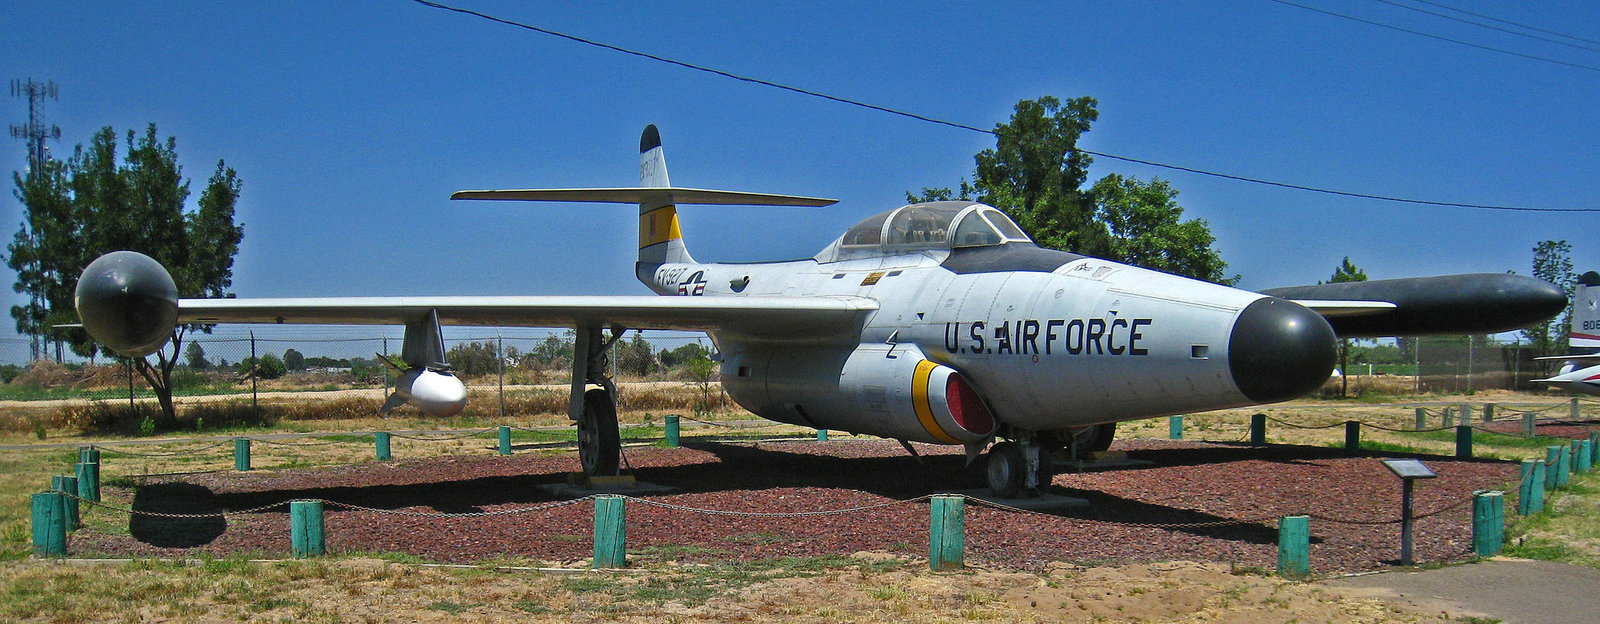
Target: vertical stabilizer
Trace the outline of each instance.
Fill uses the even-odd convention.
[[[1572,300],[1573,308],[1570,335],[1570,348],[1573,353],[1588,353],[1600,351],[1600,307],[1597,307],[1597,299],[1600,299],[1600,273],[1590,271],[1585,273],[1579,278]]]
[[[667,263],[694,263],[684,244],[675,205],[669,199],[653,200],[647,198],[640,203],[638,272],[639,278],[648,284],[656,266]],[[659,133],[655,125],[648,125],[644,130],[640,144],[641,161],[640,172],[640,187],[670,187],[669,180]]]

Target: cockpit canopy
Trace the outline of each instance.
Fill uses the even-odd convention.
[[[872,216],[854,226],[815,258],[820,262],[911,253],[928,250],[949,250],[957,248],[1001,245],[1014,242],[1031,243],[1031,239],[1007,216],[991,206],[967,201],[947,201],[908,205]]]

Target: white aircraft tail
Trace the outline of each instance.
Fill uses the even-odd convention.
[[[466,190],[453,193],[451,199],[499,200],[561,202],[633,203],[639,205],[639,247],[636,274],[641,281],[650,286],[656,268],[666,263],[695,263],[684,243],[676,208],[678,204],[779,206],[801,206],[818,207],[832,205],[836,200],[798,196],[672,187],[669,181],[659,134],[654,125],[647,125],[640,140],[640,186],[623,188],[524,189],[510,190]]]
[[[1597,306],[1597,299],[1600,299],[1600,273],[1590,271],[1583,274],[1578,280],[1572,303],[1573,307],[1570,332],[1570,348],[1572,353],[1587,353],[1600,351],[1600,306]]]
[[[695,263],[684,243],[674,198],[668,193],[657,197],[642,196],[639,205],[639,239],[638,266],[657,266],[668,263]],[[640,188],[671,188],[659,133],[652,123],[644,129],[640,143]]]

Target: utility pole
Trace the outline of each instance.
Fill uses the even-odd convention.
[[[29,103],[28,122],[24,125],[12,124],[11,129],[12,137],[26,140],[28,153],[27,172],[37,171],[50,157],[46,139],[60,139],[61,131],[58,126],[45,124],[44,99],[58,99],[58,87],[53,81],[38,82],[31,78],[24,80],[12,80],[11,85],[12,98],[26,97]],[[39,326],[34,328],[31,332],[31,360],[37,360],[41,358],[44,345]],[[43,306],[39,294],[35,293],[30,303],[30,310],[41,310]],[[24,214],[24,222],[30,224],[28,231],[31,243],[33,232],[29,215]],[[58,344],[58,361],[60,356]]]

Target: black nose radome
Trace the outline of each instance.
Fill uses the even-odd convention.
[[[80,276],[75,295],[76,308],[85,329],[99,342],[118,354],[130,357],[141,357],[155,351],[165,344],[172,332],[178,318],[178,299],[175,284],[168,271],[152,258],[133,251],[117,251],[102,256],[91,263]]]
[[[1228,357],[1232,376],[1236,385],[1247,398],[1258,403],[1278,402],[1302,396],[1322,386],[1329,377],[1337,359],[1336,336],[1326,320],[1314,311],[1284,299],[1265,297],[1246,307],[1236,320],[1230,337]]]

